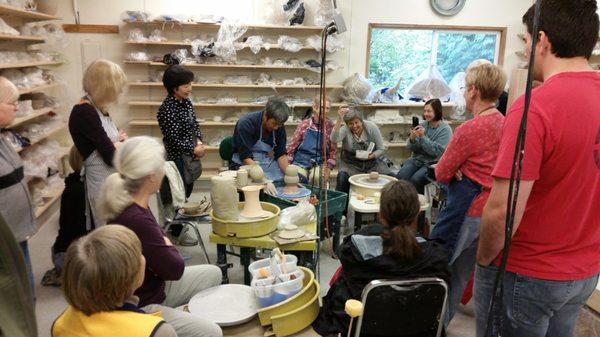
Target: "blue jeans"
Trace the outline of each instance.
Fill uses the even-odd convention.
[[[453,179],[448,186],[447,203],[440,213],[437,221],[430,234],[430,239],[440,240],[443,244],[448,254],[449,259],[453,258],[457,239],[468,210],[472,202],[481,191],[481,187],[466,177],[458,181]]]
[[[35,301],[35,283],[33,274],[31,261],[28,247],[28,243],[27,241],[23,241],[19,243],[19,244],[23,254],[24,258],[30,285],[32,296]]]
[[[504,294],[497,313],[500,319],[498,326],[502,333],[502,337],[566,337],[573,336],[580,309],[595,289],[598,281],[598,275],[582,280],[566,281],[554,281],[538,279],[509,272],[506,272],[504,278]],[[488,309],[491,299],[491,293],[497,267],[483,267],[478,265],[475,274],[475,288],[474,292],[477,330],[477,337],[484,337]]]
[[[445,318],[446,327],[452,319],[457,309],[460,302],[466,286],[475,268],[476,262],[476,256],[481,218],[477,217],[466,217],[460,229],[460,233],[457,242],[454,256],[449,256],[450,260],[450,267],[451,275],[449,292],[448,297],[448,307],[447,314]]]
[[[416,188],[418,193],[423,194],[425,185],[429,184],[429,180],[427,177],[427,165],[413,159],[414,158],[410,158],[405,161],[396,176],[397,179],[399,179],[411,182]]]

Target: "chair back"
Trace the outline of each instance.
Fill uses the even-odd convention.
[[[355,337],[364,336],[441,336],[443,324],[443,319],[447,304],[447,298],[448,286],[444,280],[437,278],[417,278],[406,280],[375,280],[369,283],[363,290],[361,299],[364,306],[364,311],[357,321],[355,332]]]

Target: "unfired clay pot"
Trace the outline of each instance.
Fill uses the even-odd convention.
[[[262,208],[259,199],[259,194],[263,186],[259,185],[254,185],[250,186],[246,186],[240,189],[243,191],[245,200],[244,203],[244,207],[240,214],[242,217],[249,218],[259,218],[268,216],[272,214],[271,212],[265,211]]]
[[[369,175],[369,180],[373,182],[377,182],[379,179],[379,173],[374,171],[375,172],[370,172]]]
[[[237,191],[235,180],[233,177],[221,176],[213,176],[211,179],[211,197],[213,210],[215,216],[223,220],[231,220],[238,221],[239,217],[239,211],[238,207],[239,197]]]

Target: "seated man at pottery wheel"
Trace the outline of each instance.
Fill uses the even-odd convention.
[[[251,113],[239,119],[235,127],[233,137],[233,155],[230,164],[230,170],[237,170],[240,166],[257,164],[263,169],[265,176],[268,180],[274,181],[283,179],[285,170],[289,163],[286,153],[286,132],[283,126],[291,113],[291,109],[281,97],[271,97],[267,102],[264,110]]]
[[[336,143],[331,141],[330,137],[333,127],[333,122],[327,117],[330,107],[330,103],[328,99],[324,99],[323,114],[325,115],[321,121],[321,115],[320,96],[318,95],[313,98],[312,107],[303,121],[297,127],[287,149],[288,160],[292,163],[300,167],[299,171],[302,180],[314,185],[318,184],[320,173],[317,167],[323,163],[324,176],[325,182],[329,181],[330,172],[336,166],[336,156],[337,148]],[[323,152],[323,144],[325,141],[326,159],[326,163],[324,163]],[[319,125],[323,122],[324,126]]]

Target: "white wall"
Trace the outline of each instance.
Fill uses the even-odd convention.
[[[438,16],[430,9],[428,0],[337,0],[350,30],[341,36],[346,46],[345,50],[334,55],[333,59],[344,66],[343,70],[328,78],[328,82],[340,82],[349,75],[355,72],[365,75],[368,23],[431,24],[477,26],[504,26],[508,28],[504,64],[505,70],[509,73],[519,60],[514,52],[524,47],[515,34],[523,31],[520,18],[531,2],[520,0],[471,0],[467,2],[462,12],[451,18]],[[78,0],[81,23],[88,24],[117,24],[121,26],[121,34],[68,34],[71,43],[62,51],[68,59],[69,63],[56,69],[67,82],[74,93],[72,97],[79,97],[81,93],[81,77],[86,61],[90,61],[97,57],[103,57],[121,64],[126,52],[132,49],[123,45],[130,28],[120,22],[120,14],[126,10],[147,10],[154,14],[169,13],[213,14],[242,19],[247,22],[256,22],[280,0],[120,0]],[[125,97],[122,103],[117,106],[113,115],[118,125],[128,129],[127,122],[132,118],[125,102],[131,98]],[[74,23],[74,17],[71,0],[62,0],[58,15],[62,17],[64,23]],[[318,0],[306,0],[307,16],[307,24],[312,24],[314,13]],[[127,72],[133,72],[132,68],[124,67]],[[135,72],[139,73],[141,68],[135,68]]]

